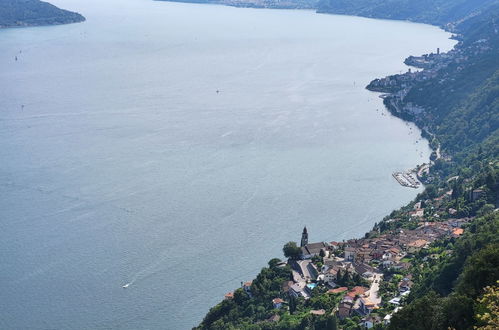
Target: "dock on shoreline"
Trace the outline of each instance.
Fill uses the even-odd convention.
[[[415,176],[415,175],[414,171],[410,170],[412,171],[400,172],[394,172],[392,175],[399,184],[405,187],[408,187],[412,188],[417,189],[421,184]]]

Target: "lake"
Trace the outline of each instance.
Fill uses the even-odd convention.
[[[86,15],[85,24],[0,30],[0,257],[3,266],[0,275],[0,329],[188,329],[198,324],[209,308],[221,300],[226,292],[253,278],[271,257],[282,257],[282,246],[288,241],[300,241],[302,226],[307,225],[311,242],[341,240],[362,235],[392,210],[412,200],[419,191],[399,186],[391,172],[408,169],[427,161],[431,150],[415,127],[387,114],[378,95],[363,88],[375,78],[408,70],[403,61],[407,55],[449,50],[454,44],[448,33],[429,25],[318,14],[311,11],[249,9],[140,0],[56,0],[54,4]]]

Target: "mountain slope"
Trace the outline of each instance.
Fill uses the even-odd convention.
[[[461,20],[481,12],[490,5],[497,2],[497,0],[319,0],[318,11],[326,13],[344,14],[369,17],[391,19],[408,20],[438,25],[442,25]]]
[[[53,25],[80,22],[86,20],[83,16],[77,13],[61,9],[51,4],[37,0],[0,0],[0,27],[36,26],[41,25]]]

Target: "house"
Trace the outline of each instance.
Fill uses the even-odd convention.
[[[273,306],[275,309],[279,309],[281,308],[283,303],[284,303],[284,300],[280,298],[275,298],[272,300]]]
[[[344,251],[344,256],[345,260],[351,261],[355,260],[356,253],[356,249],[352,247],[346,247]]]
[[[321,309],[317,310],[312,310],[311,309],[310,314],[315,315],[316,315],[320,316],[325,315],[326,311],[324,309]]]
[[[342,320],[350,316],[351,315],[352,303],[346,302],[341,302],[338,307],[337,311],[337,315],[340,320]]]
[[[252,281],[250,281],[242,283],[242,287],[245,292],[249,295],[251,296],[251,289]]]
[[[348,303],[352,305],[353,306],[355,298],[355,296],[345,295],[342,300],[342,302]]]
[[[414,283],[410,280],[406,278],[403,279],[403,280],[399,282],[398,286],[399,292],[405,292],[410,290],[413,284]]]
[[[375,304],[368,298],[360,298],[359,301],[359,312],[360,312],[365,315],[370,314],[373,310],[377,308],[376,304]]]
[[[460,228],[455,228],[452,232],[452,236],[456,238],[460,236],[464,233],[464,229]]]
[[[414,217],[423,217],[424,215],[424,209],[417,209],[408,213],[411,215],[409,216]]]
[[[397,270],[406,270],[410,269],[411,265],[410,263],[406,262],[398,262],[393,265],[392,264],[392,268],[396,269]]]
[[[357,296],[361,296],[365,294],[369,289],[364,287],[358,286],[356,286],[350,290],[347,294],[347,296],[349,296],[353,298]]]
[[[337,278],[338,271],[342,268],[338,265],[336,265],[331,268],[328,269],[325,273],[323,277],[324,278],[324,282],[328,283],[330,282],[334,282]]]
[[[400,297],[396,297],[392,299],[388,301],[388,302],[392,304],[399,305],[401,300],[401,298]]]
[[[355,257],[355,261],[357,261],[365,263],[369,263],[372,259],[371,254],[373,250],[367,247],[363,247],[357,251]]]
[[[343,244],[344,243],[333,241],[329,243],[330,249],[334,251],[339,249]]]
[[[374,272],[374,268],[366,264],[362,263],[353,263],[353,267],[354,267],[356,273],[366,278],[371,277]]]
[[[308,298],[309,296],[307,292],[305,290],[306,286],[306,282],[299,282],[292,285],[289,291],[289,294],[295,297],[301,297]]]
[[[407,251],[410,253],[415,253],[419,251],[426,246],[429,242],[423,239],[418,239],[416,240],[411,242],[407,244]]]
[[[282,287],[282,292],[285,293],[289,293],[289,291],[291,287],[294,283],[293,281],[284,281],[282,284],[281,289]]]
[[[364,319],[363,319],[361,323],[359,323],[359,326],[362,328],[366,329],[370,329],[375,325],[369,317]]]
[[[473,189],[471,193],[471,198],[473,202],[478,200],[484,195],[484,191],[481,189]]]
[[[359,325],[363,328],[365,329],[369,329],[373,328],[375,324],[381,323],[381,319],[379,317],[375,317],[370,315],[362,319],[362,321]]]
[[[228,293],[224,295],[224,299],[227,300],[232,300],[234,297],[234,292],[228,292]]]
[[[327,293],[332,294],[336,294],[341,293],[349,290],[348,289],[347,287],[339,287],[339,288],[328,290]]]

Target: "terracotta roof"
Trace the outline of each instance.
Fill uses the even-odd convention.
[[[281,304],[285,301],[283,299],[279,298],[275,298],[272,300],[273,304]]]
[[[351,297],[355,297],[357,295],[361,295],[368,291],[368,288],[357,286],[355,287],[346,294]]]
[[[362,298],[362,300],[364,304],[367,308],[371,307],[372,308],[376,307],[376,304],[371,301],[370,299],[366,298]]]
[[[225,299],[233,299],[234,295],[234,293],[232,292],[228,292],[228,293],[224,295]]]
[[[408,242],[408,246],[413,247],[423,247],[429,242],[427,241],[422,239],[418,239],[418,240],[413,241],[409,243]]]
[[[464,229],[460,228],[455,228],[457,229],[454,229],[452,233],[453,233],[453,235],[459,236],[463,234],[464,233]]]
[[[330,293],[334,294],[343,292],[348,291],[348,288],[346,287],[339,287],[339,288],[328,290],[328,293]]]

